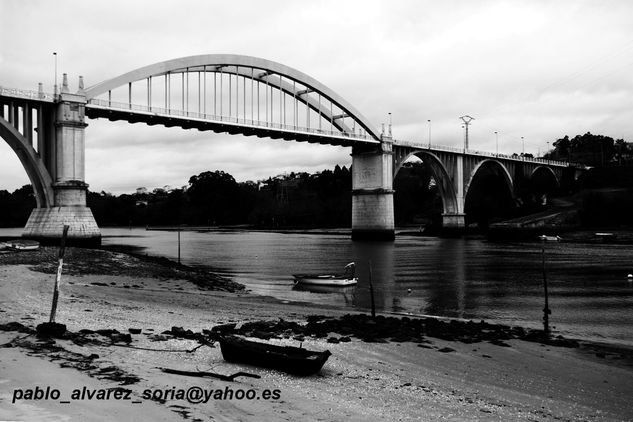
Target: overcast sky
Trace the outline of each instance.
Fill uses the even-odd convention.
[[[537,1],[471,1],[341,1],[212,1],[116,0],[100,1],[0,0],[0,86],[36,90],[38,81],[51,93],[54,79],[53,51],[58,52],[58,74],[68,73],[72,90],[77,88],[77,76],[84,75],[86,87],[149,64],[180,57],[202,54],[242,54],[273,60],[306,73],[337,92],[378,127],[392,112],[394,138],[427,143],[429,121],[433,143],[463,146],[463,131],[458,117],[467,114],[475,118],[470,127],[470,148],[495,151],[495,131],[499,132],[499,152],[521,152],[521,136],[525,137],[525,152],[543,152],[551,142],[563,136],[590,132],[633,141],[633,1]],[[132,192],[138,187],[184,186],[190,176],[208,170],[224,170],[240,181],[256,180],[291,171],[317,171],[351,163],[350,149],[230,135],[90,119],[86,134],[86,180],[92,191]],[[0,189],[13,190],[30,182],[12,149],[0,141]]]

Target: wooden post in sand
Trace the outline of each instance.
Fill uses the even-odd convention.
[[[547,236],[541,236],[540,238],[542,241],[542,272],[543,276],[544,296],[543,322],[544,328],[544,333],[545,337],[549,337],[550,332],[549,325],[549,315],[551,314],[551,310],[549,309],[548,290],[546,271],[545,258],[545,243],[547,240]]]
[[[372,319],[375,319],[375,308],[374,293],[372,279],[372,273],[371,262],[369,259],[369,287],[371,303],[371,313]]]
[[[54,323],[57,306],[59,291],[59,286],[61,279],[62,270],[63,264],[63,260],[65,249],[65,243],[67,235],[69,229],[69,225],[64,225],[63,230],[60,247],[58,261],[58,268],[54,288],[52,305],[49,323]]]
[[[182,263],[181,262],[181,237],[180,239],[181,231],[181,225],[179,225],[177,230],[178,234],[178,264]]]

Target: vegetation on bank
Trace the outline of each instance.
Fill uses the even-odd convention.
[[[350,227],[352,178],[350,168],[336,166],[333,170],[326,170],[316,173],[290,173],[255,182],[237,182],[232,175],[220,170],[204,172],[190,177],[187,185],[181,188],[158,188],[151,191],[143,187],[130,194],[115,195],[105,192],[88,192],[87,201],[99,226],[136,226],[183,225],[196,226],[247,225],[257,228],[305,228]],[[578,211],[581,226],[608,226],[633,225],[633,145],[613,138],[588,133],[570,138],[566,136],[553,142],[553,149],[545,154],[544,159],[568,160],[593,167],[578,180],[568,177],[556,193],[545,186],[543,180],[515,180],[516,197],[512,199],[498,174],[484,171],[472,182],[466,202],[466,212],[471,222],[477,222],[482,228],[493,218],[510,218],[541,211],[546,208],[542,199],[543,194],[570,197]],[[422,162],[408,162],[401,168],[394,182],[394,204],[396,225],[437,225],[441,222],[442,202],[431,168]],[[23,227],[36,203],[30,184],[11,192],[0,190],[0,227]]]

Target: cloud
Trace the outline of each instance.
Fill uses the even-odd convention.
[[[478,1],[332,1],[238,1],[225,8],[211,1],[117,1],[101,2],[3,0],[0,4],[0,36],[7,41],[0,46],[0,85],[34,90],[40,80],[50,92],[54,77],[53,51],[57,51],[59,73],[67,72],[74,88],[79,75],[83,75],[88,86],[151,63],[196,54],[226,53],[250,55],[280,62],[310,75],[336,91],[379,128],[391,112],[395,138],[428,142],[428,119],[431,123],[433,144],[463,145],[463,131],[459,117],[467,113],[475,118],[470,128],[472,148],[495,151],[494,131],[499,132],[500,152],[519,152],[523,136],[527,152],[545,151],[548,141],[589,131],[633,141],[630,117],[633,88],[630,70],[633,65],[633,27],[629,22],[633,12],[632,2],[494,0]],[[190,176],[213,168],[229,172],[239,180],[258,179],[287,171],[315,171],[351,162],[348,149],[251,138],[90,119],[86,134],[87,180],[93,189],[120,192],[143,186],[184,185]],[[28,181],[14,153],[5,145],[0,145],[0,185],[13,190]]]

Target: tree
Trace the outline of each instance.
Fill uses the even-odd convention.
[[[233,176],[223,171],[216,171],[212,172],[208,171],[199,174],[190,178],[187,193],[193,205],[198,208],[193,216],[196,224],[223,224],[235,222],[236,211],[239,207],[239,198],[238,185]]]
[[[0,191],[0,226],[5,227],[20,227],[25,225],[31,212],[36,206],[35,196],[31,185],[25,185],[11,193],[5,190]]]
[[[580,163],[591,166],[606,166],[614,157],[616,153],[615,141],[611,137],[600,135],[595,135],[588,132],[583,135],[577,135],[571,139],[567,136],[553,142],[554,150],[547,153],[545,157],[550,159],[567,160]]]

